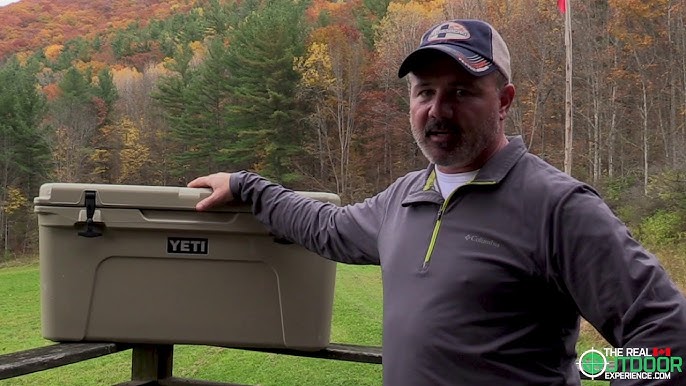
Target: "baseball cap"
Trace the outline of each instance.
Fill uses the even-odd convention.
[[[439,51],[448,55],[462,65],[467,71],[475,76],[483,76],[492,72],[497,69],[504,75],[509,82],[511,78],[510,55],[506,44],[500,34],[489,24],[481,20],[465,19],[457,19],[443,22],[432,27],[423,34],[419,47],[407,56],[399,68],[398,75],[401,79],[415,68],[430,51]]]

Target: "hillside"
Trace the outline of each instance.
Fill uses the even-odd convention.
[[[554,1],[524,0],[442,1],[338,0],[93,0],[25,0],[0,8],[0,126],[5,152],[0,159],[0,240],[6,251],[21,254],[35,250],[35,227],[31,200],[40,184],[47,181],[165,185],[179,185],[210,171],[249,169],[297,189],[334,191],[350,203],[379,192],[407,171],[425,167],[426,161],[414,144],[407,119],[407,82],[397,77],[397,66],[416,45],[423,31],[446,16],[468,15],[490,21],[509,43],[517,96],[507,117],[506,133],[522,136],[531,152],[561,169],[566,149],[574,149],[573,176],[598,188],[639,237],[661,244],[683,239],[686,214],[686,132],[685,128],[686,82],[680,72],[686,55],[685,8],[656,1],[642,2],[575,1],[574,146],[566,147],[565,49],[561,29],[564,21]],[[534,40],[530,33],[532,19],[536,24]]]
[[[188,11],[195,0],[174,0],[168,1],[154,0],[23,0],[0,8],[0,61],[4,61],[12,53],[31,51],[53,44],[62,44],[71,39],[80,37],[88,39],[115,29],[123,28],[136,21],[143,25],[152,18],[163,19],[177,12]]]

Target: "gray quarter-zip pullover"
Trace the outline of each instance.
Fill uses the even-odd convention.
[[[434,168],[408,173],[379,194],[360,203],[342,207],[311,200],[248,172],[233,173],[229,184],[236,197],[252,204],[254,214],[275,234],[302,245],[324,257],[348,264],[381,264],[384,296],[383,339],[383,377],[386,386],[465,385],[499,386],[504,385],[580,385],[575,349],[581,314],[615,347],[671,347],[673,355],[686,355],[686,301],[655,258],[643,249],[592,188],[574,179],[527,152],[521,138],[516,137],[483,166],[473,181],[457,189],[446,201],[434,188]],[[681,373],[673,373],[669,385],[686,385]],[[647,380],[622,380],[622,385],[651,385]]]

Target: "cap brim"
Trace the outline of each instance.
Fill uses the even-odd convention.
[[[484,58],[480,55],[468,49],[454,45],[446,45],[448,44],[437,45],[439,44],[422,47],[417,49],[405,58],[398,71],[398,77],[402,78],[419,66],[427,64],[421,59],[426,58],[427,54],[438,52],[442,52],[457,62],[466,70],[474,76],[483,76],[490,73],[497,68],[492,62]]]

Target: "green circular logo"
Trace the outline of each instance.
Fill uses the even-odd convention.
[[[581,373],[590,378],[594,379],[600,376],[605,372],[607,365],[607,361],[604,355],[599,351],[592,348],[592,349],[586,351],[579,356],[578,362],[578,366]]]

